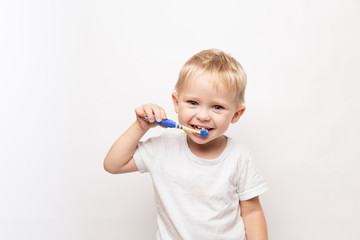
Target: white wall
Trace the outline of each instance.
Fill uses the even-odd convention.
[[[201,50],[215,47],[230,53],[242,63],[248,75],[247,110],[241,121],[229,129],[228,134],[247,145],[252,151],[272,190],[261,197],[268,224],[270,239],[282,240],[359,239],[360,203],[360,98],[359,94],[360,32],[360,2],[356,0],[332,1],[202,1],[83,1],[77,0],[47,1],[43,0],[25,1],[2,0],[0,4],[0,161],[0,239],[14,240],[25,239],[105,239],[153,239],[156,228],[151,178],[145,174],[110,175],[103,170],[102,161],[112,143],[134,120],[134,107],[150,101],[162,105],[167,111],[169,117],[176,119],[170,96],[180,68],[189,57]],[[159,128],[148,133],[147,137],[169,130]]]

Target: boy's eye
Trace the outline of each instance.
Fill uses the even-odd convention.
[[[220,110],[224,108],[223,107],[219,105],[215,105],[212,107],[216,110]]]
[[[189,103],[189,104],[194,106],[197,105],[197,102],[191,100],[187,102]]]

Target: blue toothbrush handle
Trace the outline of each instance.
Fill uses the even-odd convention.
[[[160,121],[162,122],[157,122],[155,119],[154,122],[163,126],[171,128],[176,128],[177,125],[176,122],[173,121],[169,119],[165,119],[165,120]]]
[[[156,119],[154,119],[154,122],[157,124],[159,124],[166,127],[173,128],[179,128],[179,124],[178,124],[174,121],[169,119],[165,119],[160,122],[156,121]],[[148,118],[146,117],[142,118],[145,119],[147,122],[148,120]]]

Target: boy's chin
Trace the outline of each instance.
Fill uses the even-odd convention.
[[[188,138],[193,142],[197,144],[205,144],[209,142],[210,141],[211,141],[210,137],[209,136],[203,137],[198,134],[194,133],[188,133]]]
[[[200,135],[195,133],[191,133],[187,132],[188,137],[188,141],[190,141],[196,144],[203,145],[204,145],[208,144],[209,146],[215,144],[221,144],[222,139],[221,137],[225,135],[221,134],[220,134],[216,132],[210,132],[208,136],[204,137],[200,136]]]

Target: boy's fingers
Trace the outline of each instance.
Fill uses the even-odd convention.
[[[161,107],[160,112],[162,119],[167,119],[166,112],[165,114],[164,108],[163,110]]]
[[[161,108],[157,107],[153,109],[154,115],[157,122],[161,122],[163,120],[161,110]]]
[[[154,116],[153,109],[151,107],[147,106],[143,108],[145,109],[144,110],[149,122],[152,123],[154,122]]]
[[[164,109],[157,105],[153,104],[145,104],[135,109],[136,114],[140,117],[147,117],[149,123],[154,123],[155,120],[160,123],[163,119],[167,119]]]
[[[141,107],[137,107],[135,110],[136,115],[137,115],[141,117],[145,117],[146,114],[145,113]]]

